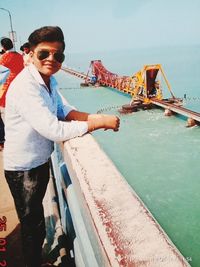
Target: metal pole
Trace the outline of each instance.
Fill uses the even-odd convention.
[[[13,34],[14,34],[12,23],[12,19],[11,14],[9,10],[4,8],[0,8],[0,9],[5,11],[8,12],[9,16],[10,23],[11,33],[11,38],[13,43],[14,51],[15,49],[15,43]]]

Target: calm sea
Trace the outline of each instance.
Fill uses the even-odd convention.
[[[177,247],[193,267],[200,267],[200,166],[199,162],[200,154],[200,127],[186,128],[186,121],[180,117],[165,117],[162,110],[157,109],[139,112],[127,115],[120,115],[117,107],[130,101],[130,97],[109,88],[80,88],[80,80],[60,71],[57,75],[61,91],[68,101],[80,110],[94,113],[99,112],[117,114],[121,120],[121,126],[120,131],[116,133],[109,131],[98,131],[93,134],[102,148],[108,155],[126,179],[143,201]],[[69,56],[67,64],[86,73],[91,59],[101,59],[107,69],[121,75],[131,75],[138,71],[145,64],[153,64],[158,63],[162,65],[174,93],[178,97],[182,97],[186,94],[185,106],[200,112],[200,46],[193,46],[189,47],[174,47],[139,49],[127,51],[122,51],[81,54],[74,54]]]

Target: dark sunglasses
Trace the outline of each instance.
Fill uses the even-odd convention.
[[[57,52],[53,53],[47,50],[42,50],[37,52],[37,57],[39,60],[43,60],[49,57],[50,54],[53,54],[54,59],[58,62],[61,63],[64,61],[65,57],[65,55],[63,53],[59,52]]]

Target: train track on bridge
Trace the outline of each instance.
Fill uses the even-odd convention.
[[[177,105],[172,103],[168,103],[164,100],[153,100],[152,98],[151,102],[155,105],[164,108],[166,110],[168,110],[181,115],[188,118],[189,119],[188,122],[190,124],[192,123],[194,124],[190,126],[194,126],[196,124],[198,124],[199,126],[200,120],[200,113],[193,111],[189,109],[185,108],[181,106],[177,106]],[[189,126],[191,125],[187,125]]]

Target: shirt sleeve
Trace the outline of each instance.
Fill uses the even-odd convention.
[[[44,99],[38,90],[32,89],[34,90],[24,90],[18,102],[16,110],[29,125],[41,135],[48,139],[56,142],[68,140],[75,137],[81,136],[88,131],[88,126],[87,122],[75,121],[68,122],[64,121],[59,121],[56,115],[53,114],[49,109]],[[63,115],[67,114],[70,110],[70,108],[63,109]]]
[[[4,54],[0,56],[0,65],[3,65],[4,66],[5,57]]]
[[[8,56],[9,58],[8,53],[4,53],[0,58],[0,65],[7,66],[8,58]]]
[[[76,110],[76,108],[68,104],[68,103],[64,97],[58,92],[56,92],[57,98],[57,116],[59,120],[65,120],[65,118],[68,114],[70,111],[75,110]]]

